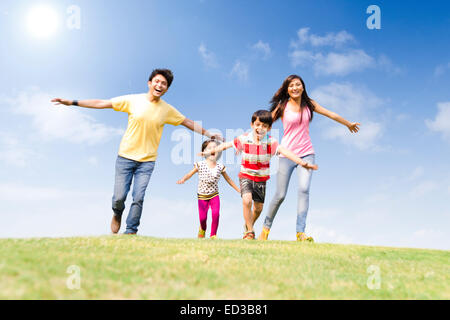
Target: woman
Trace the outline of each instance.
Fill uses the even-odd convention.
[[[283,126],[284,132],[281,145],[290,150],[305,161],[311,164],[315,164],[315,154],[309,134],[309,124],[313,118],[314,112],[323,115],[348,127],[351,133],[355,133],[359,131],[360,123],[351,123],[337,114],[326,109],[313,100],[309,98],[305,88],[304,82],[300,76],[296,75],[290,75],[284,81],[282,85],[275,94],[271,100],[271,111],[274,122],[281,118]],[[277,188],[276,193],[269,206],[261,235],[259,237],[260,240],[267,240],[273,221],[278,210],[286,195],[290,178],[294,169],[297,167],[297,171],[299,182],[297,214],[296,233],[297,231],[297,241],[313,241],[313,239],[305,234],[306,219],[309,205],[309,192],[312,175],[312,171],[299,166],[287,158],[280,155],[277,179]]]

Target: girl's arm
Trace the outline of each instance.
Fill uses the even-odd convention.
[[[315,108],[315,110],[314,111],[329,118],[338,122],[348,127],[349,130],[353,133],[357,133],[359,130],[360,123],[354,122],[352,123],[348,121],[339,115],[323,107],[313,100],[311,100]]]
[[[317,170],[318,168],[318,166],[314,164],[315,165],[312,165],[298,157],[291,151],[284,147],[282,147],[281,144],[278,148],[278,152],[286,157],[292,161],[298,164],[307,169]]]
[[[205,151],[198,153],[199,156],[206,157],[210,156],[212,153],[216,153],[221,152],[229,148],[233,147],[233,141],[229,141],[231,142],[226,142],[220,145],[209,151]]]
[[[222,173],[222,174],[225,179],[229,185],[233,188],[239,193],[240,193],[240,188],[238,187],[237,186],[234,182],[225,171],[223,172]]]
[[[177,181],[177,184],[183,184],[189,179],[196,173],[198,172],[198,169],[196,165],[194,168],[181,179]]]

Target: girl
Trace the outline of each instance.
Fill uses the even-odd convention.
[[[281,146],[285,147],[303,160],[311,164],[315,163],[315,154],[309,134],[309,124],[313,117],[314,112],[325,116],[344,125],[353,133],[359,132],[360,123],[355,122],[351,123],[337,114],[326,109],[310,98],[306,92],[305,85],[301,77],[297,75],[290,75],[284,81],[282,85],[274,95],[271,101],[271,109],[272,117],[274,122],[281,118],[284,131],[284,135],[281,141]],[[277,188],[276,193],[269,206],[265,220],[263,230],[258,239],[267,240],[269,232],[276,214],[286,195],[289,182],[293,170],[297,168],[298,179],[299,183],[296,228],[298,241],[312,241],[313,239],[305,234],[306,219],[309,205],[309,191],[312,175],[312,171],[299,166],[294,162],[285,157],[280,156],[277,178]]]
[[[205,160],[195,163],[193,169],[181,179],[176,184],[182,184],[192,177],[195,173],[199,172],[198,195],[198,205],[200,222],[200,226],[198,234],[198,238],[204,238],[205,236],[207,224],[207,212],[211,207],[212,217],[211,232],[210,236],[213,240],[216,238],[219,221],[220,203],[218,188],[218,182],[222,174],[223,176],[230,186],[240,193],[240,190],[226,172],[226,168],[223,164],[217,163],[217,159],[220,157],[220,153],[211,153]],[[211,150],[218,146],[218,142],[213,138],[202,143],[202,152]]]

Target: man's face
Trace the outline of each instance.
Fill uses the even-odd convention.
[[[148,85],[151,95],[156,98],[160,98],[161,97],[167,92],[168,88],[168,84],[166,79],[163,75],[159,74],[157,74],[152,80],[148,82]]]
[[[253,130],[254,135],[256,136],[258,140],[261,140],[267,133],[272,128],[268,124],[261,122],[258,117],[251,125],[251,127]]]

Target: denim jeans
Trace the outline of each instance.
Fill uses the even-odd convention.
[[[125,202],[133,179],[134,177],[134,183],[132,195],[133,199],[126,222],[127,225],[125,233],[136,233],[139,225],[142,212],[144,198],[146,189],[155,166],[155,161],[144,162],[140,162],[128,159],[118,156],[116,161],[115,172],[115,178],[114,193],[112,199],[112,208],[115,215],[121,216],[125,208]]]
[[[284,200],[287,192],[289,183],[293,171],[297,166],[297,171],[299,184],[298,189],[297,217],[296,226],[296,232],[305,232],[306,220],[309,204],[309,192],[312,175],[312,170],[305,169],[292,161],[284,157],[279,157],[279,164],[277,176],[277,188],[276,193],[269,205],[267,214],[264,223],[264,227],[271,228],[274,219],[281,204]],[[314,164],[316,155],[312,154],[302,157],[303,160],[311,164]]]

